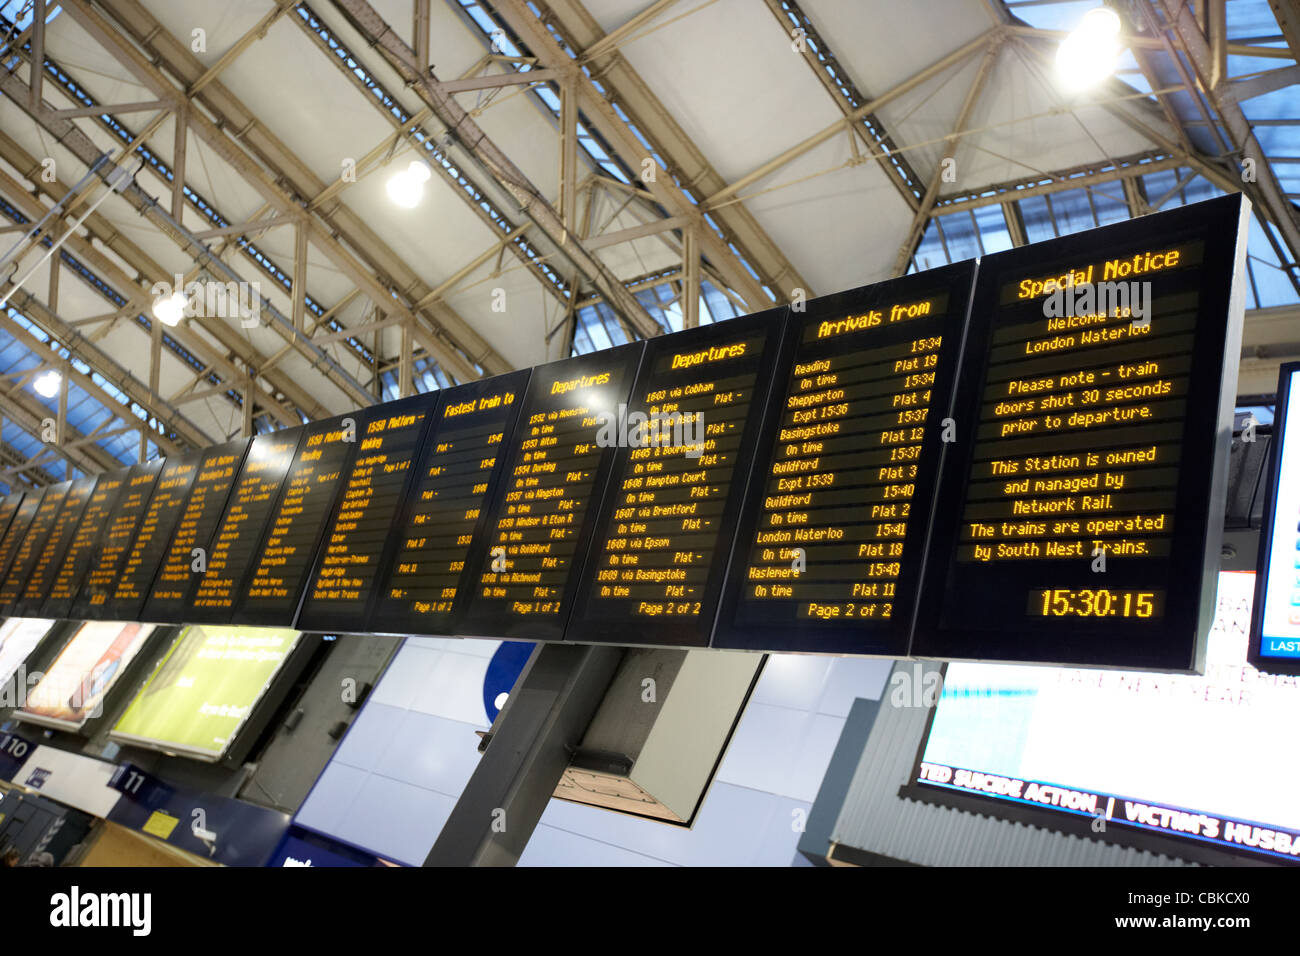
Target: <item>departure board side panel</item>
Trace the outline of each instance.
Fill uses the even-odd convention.
[[[111,597],[140,525],[165,462],[162,458],[132,466],[115,506],[111,510],[102,535],[94,549],[78,592],[65,616],[72,620],[94,620]]]
[[[229,496],[207,556],[206,569],[198,575],[184,614],[185,623],[228,624],[242,585],[250,568],[258,562],[262,543],[268,532],[273,511],[305,430],[305,425],[261,434],[254,437]]]
[[[41,504],[47,488],[38,488],[25,493],[4,536],[0,541],[0,586],[5,581],[21,546]]]
[[[10,526],[18,511],[24,496],[24,492],[15,492],[6,496],[0,503],[0,542],[4,541]],[[3,545],[0,545],[0,576],[3,576],[6,569],[4,566],[6,561],[3,550]]]
[[[158,623],[184,623],[185,612],[201,575],[196,569],[194,549],[201,549],[206,561],[212,557],[211,545],[231,491],[251,443],[250,439],[241,438],[204,450],[196,473],[191,480],[185,502],[150,587],[140,617],[142,621]]]
[[[44,601],[31,608],[29,615],[57,619],[66,619],[111,516],[127,484],[130,470],[124,469],[100,475],[96,483]]]
[[[47,487],[23,538],[16,550],[12,564],[0,588],[0,615],[11,616],[12,609],[21,597],[23,587],[33,568],[43,552],[64,500],[73,485],[73,481],[65,481]]]
[[[306,579],[311,570],[330,515],[362,438],[363,418],[360,412],[353,412],[306,426],[267,526],[267,536],[248,567],[248,572],[236,595],[232,624],[241,625],[289,627],[297,614]]]
[[[488,512],[489,521],[484,541],[471,560],[473,591],[464,617],[458,621],[459,633],[508,639],[561,641],[576,590],[586,550],[617,449],[600,445],[601,422],[618,417],[620,405],[626,404],[645,347],[640,341],[534,368],[510,447],[502,449],[508,464]]]
[[[378,579],[377,594],[367,630],[376,633],[413,634],[455,634],[455,620],[473,589],[471,552],[485,540],[488,518],[486,505],[496,492],[506,465],[503,450],[510,446],[532,369],[524,369],[444,390],[415,469],[415,475],[392,532],[392,550]]]
[[[1239,194],[986,257],[981,264],[958,395],[958,438],[945,465],[925,588],[926,594],[912,647],[912,656],[1176,671],[1197,670],[1212,617],[1214,573],[1218,568],[1226,467],[1241,329],[1240,306],[1230,308],[1240,249],[1243,199]]]
[[[895,657],[905,654],[918,592],[931,508],[943,449],[943,420],[949,413],[974,276],[974,262],[966,262],[812,300],[803,313],[791,311],[744,509],[740,516],[712,645],[716,648],[868,655]]]
[[[570,641],[701,647],[709,645],[738,513],[743,504],[785,325],[784,307],[649,340],[626,413],[607,423],[618,448],[607,492],[599,510],[565,637]]]
[[[35,616],[52,588],[58,570],[73,541],[78,525],[98,483],[99,476],[88,476],[74,480],[60,507],[50,532],[16,600],[8,612],[13,616]]]
[[[439,400],[439,392],[428,392],[363,410],[359,424],[359,445],[329,521],[328,530],[319,549],[294,627],[305,632],[358,633],[364,630],[376,588],[378,573],[389,547],[393,526],[414,474],[413,466]]]

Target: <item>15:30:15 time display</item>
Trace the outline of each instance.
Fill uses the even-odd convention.
[[[1052,589],[1037,589],[1030,592],[1027,615],[1053,617],[1096,617],[1150,618],[1163,616],[1164,592],[1157,590],[1074,589],[1056,588]]]

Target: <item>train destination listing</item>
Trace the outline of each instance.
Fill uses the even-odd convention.
[[[138,528],[127,544],[129,548],[125,561],[106,599],[98,604],[93,618],[97,620],[132,620],[138,617],[148,596],[150,585],[187,500],[189,492],[202,464],[213,450],[209,450],[166,459]]]
[[[164,466],[164,459],[156,459],[150,462],[134,466],[129,472],[116,504],[112,508],[102,536],[91,559],[77,595],[72,603],[68,616],[75,620],[88,618],[106,603],[121,572],[127,553],[136,537],[136,533],[159,475]]]

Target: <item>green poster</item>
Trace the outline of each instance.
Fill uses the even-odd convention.
[[[190,626],[182,631],[110,734],[123,741],[159,747],[202,759],[218,760],[300,637],[296,630],[222,626]]]

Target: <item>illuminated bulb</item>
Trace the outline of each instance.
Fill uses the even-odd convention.
[[[58,394],[62,380],[61,374],[54,370],[47,370],[36,377],[33,382],[33,387],[37,393],[47,398],[54,398]]]
[[[508,698],[508,692],[503,692],[498,694],[494,700],[494,706],[498,711],[503,709]]]
[[[412,161],[405,170],[397,173],[387,180],[386,189],[390,199],[397,205],[408,209],[413,208],[420,202],[423,192],[423,184],[431,178],[431,171],[428,165],[419,161]]]
[[[1061,42],[1056,58],[1057,72],[1062,83],[1071,90],[1080,91],[1090,88],[1113,74],[1117,68],[1120,51],[1120,17],[1108,7],[1098,7],[1086,13],[1076,28]]]
[[[170,326],[175,326],[179,324],[184,315],[186,303],[186,296],[181,291],[177,291],[168,296],[161,296],[155,299],[152,308],[153,315],[164,324]]]

